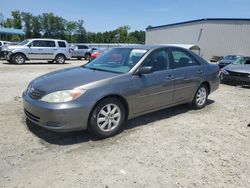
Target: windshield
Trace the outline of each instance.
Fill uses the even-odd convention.
[[[30,40],[25,40],[21,42],[20,41],[19,45],[24,45],[28,43],[29,41]]]
[[[125,73],[129,72],[134,65],[142,58],[147,51],[148,50],[143,49],[125,48],[115,48],[105,53],[101,56],[93,60],[84,66],[86,68],[110,72],[119,73]]]
[[[241,56],[237,56],[231,55],[230,56],[226,56],[222,59],[226,60],[230,60],[234,61],[240,57]]]

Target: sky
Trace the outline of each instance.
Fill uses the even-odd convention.
[[[0,13],[2,13],[5,19],[11,16],[11,11],[18,10],[32,13],[34,15],[51,12],[68,20],[76,21],[82,18],[85,22],[84,25],[87,31],[96,32],[101,32],[113,30],[121,26],[130,25],[131,31],[138,30],[144,30],[148,25],[155,26],[163,25],[205,18],[250,18],[250,0],[101,0],[40,0],[0,0]]]

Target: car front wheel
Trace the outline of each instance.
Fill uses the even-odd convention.
[[[206,85],[201,85],[198,89],[195,95],[193,100],[192,105],[195,109],[200,109],[206,106],[208,95],[208,89]]]
[[[12,61],[17,64],[24,64],[25,62],[25,56],[21,54],[16,54],[15,56],[14,54]]]
[[[123,105],[118,99],[114,98],[106,98],[100,102],[95,106],[90,118],[88,128],[89,132],[95,136],[96,136],[100,138],[106,138],[114,135],[117,134],[125,120],[125,110]]]

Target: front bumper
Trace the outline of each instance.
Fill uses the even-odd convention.
[[[3,50],[1,51],[0,52],[0,58],[5,58],[6,59],[8,54],[10,53],[10,52]]]
[[[12,60],[12,58],[14,54],[13,53],[8,51],[4,51],[4,58],[7,60]]]
[[[246,85],[250,86],[250,76],[249,78],[237,76],[234,76],[222,74],[221,78],[221,82],[222,81],[225,83],[230,83],[240,85]]]
[[[33,99],[29,95],[26,90],[23,94],[23,100],[24,112],[27,118],[35,124],[50,130],[58,132],[66,132],[78,130],[82,130],[87,129],[88,118],[90,111],[88,104],[79,104],[75,102],[64,104],[66,103],[54,104],[48,103]]]

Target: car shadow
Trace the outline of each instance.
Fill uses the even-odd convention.
[[[39,126],[32,122],[26,118],[26,124],[29,130],[35,135],[41,139],[51,144],[60,145],[70,145],[91,141],[97,141],[101,139],[99,139],[89,135],[87,131],[79,131],[63,133],[53,132]],[[181,105],[165,109],[144,115],[131,120],[127,121],[120,132],[121,135],[123,131],[128,129],[132,129],[146,124],[165,119],[170,118],[175,116],[192,110],[188,105],[184,104],[185,105]],[[212,104],[215,102],[212,100],[208,99],[207,104],[207,106]]]

